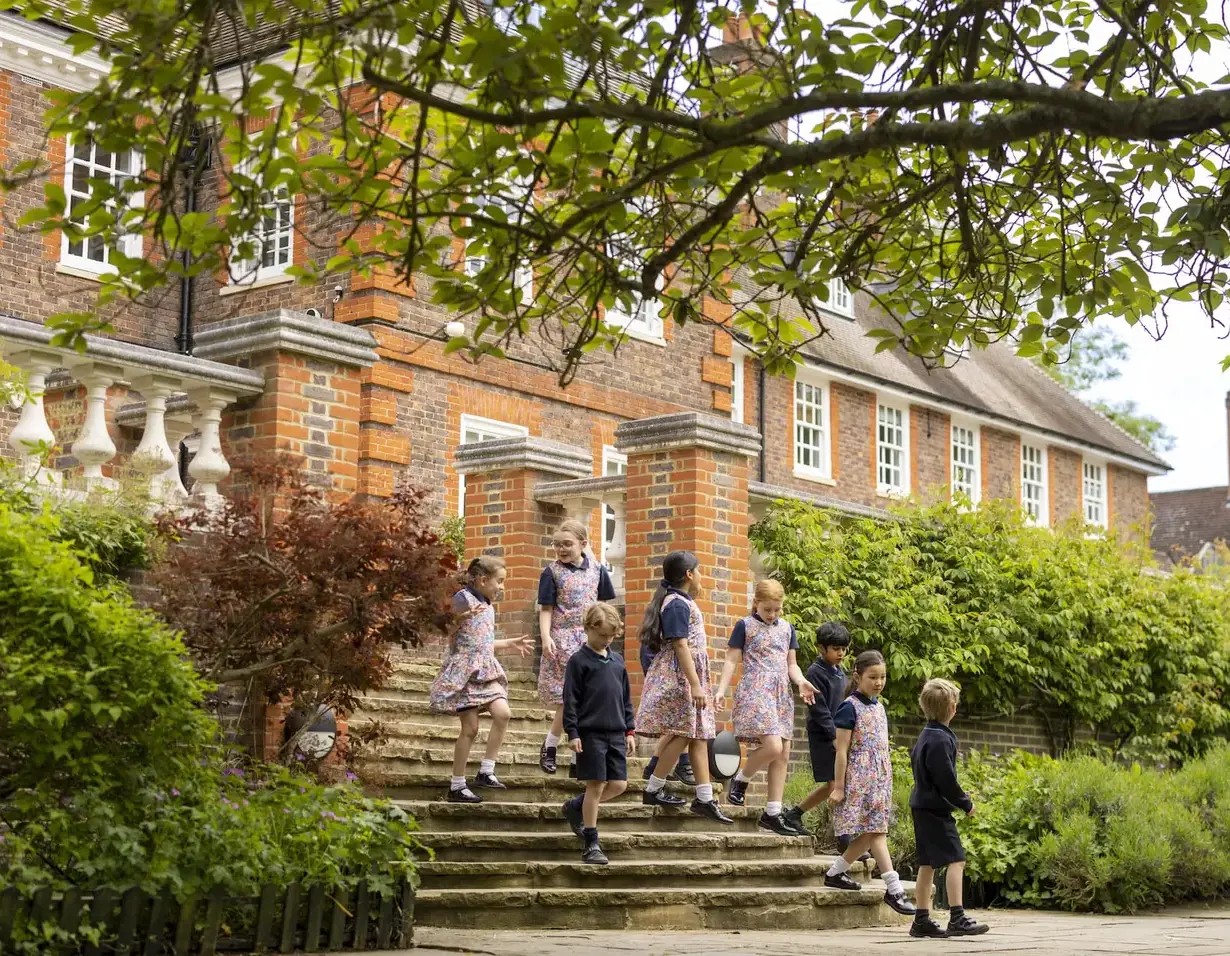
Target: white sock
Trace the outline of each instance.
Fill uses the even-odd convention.
[[[900,878],[896,870],[881,874],[886,887],[887,892],[895,896],[901,894],[903,890]]]
[[[765,812],[770,816],[777,816],[781,814],[783,806],[781,801],[767,801]]]
[[[559,742],[559,736],[551,732],[548,732],[545,739],[545,746],[548,748],[556,748]]]
[[[736,773],[734,779],[733,777],[734,782],[744,783],[748,782],[742,770],[741,770]]]
[[[850,865],[844,858],[839,856],[831,866],[827,872],[827,876],[837,876],[846,872],[850,869]]]
[[[697,800],[704,803],[712,802],[713,798],[713,788],[711,783],[709,784],[698,784],[695,791]]]
[[[495,760],[491,759],[484,759],[480,761],[480,768],[479,772],[485,774],[493,774],[495,767]]]
[[[467,785],[467,781],[465,776],[452,776],[450,784],[450,789],[455,790],[464,789]]]
[[[646,787],[646,792],[651,793],[656,793],[660,791],[665,787],[666,779],[658,776],[656,774],[651,776]]]

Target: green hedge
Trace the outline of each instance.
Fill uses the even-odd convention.
[[[854,519],[798,503],[780,503],[752,530],[752,539],[787,590],[785,611],[798,630],[804,663],[813,657],[816,626],[830,619],[850,625],[856,648],[875,647],[886,655],[889,683],[884,695],[891,717],[914,717],[920,685],[930,677],[950,677],[962,687],[962,713],[986,716],[1009,714],[1026,701],[1037,706],[1050,721],[1057,751],[1072,745],[1079,726],[1093,725],[1118,748],[1183,760],[1203,752],[1230,729],[1224,689],[1230,685],[1230,592],[1217,574],[1180,569],[1167,576],[1157,574],[1147,551],[1128,542],[1089,534],[1078,524],[1052,530],[1028,527],[1015,507],[993,503],[968,511],[951,504],[899,510],[895,520]]]
[[[967,882],[971,899],[986,903],[1116,913],[1220,896],[1230,892],[1230,748],[1220,747],[1174,771],[1113,763],[1095,756],[1075,756],[1058,759],[1019,753],[1006,758],[988,758],[973,752],[961,762],[961,782],[975,800],[976,811],[972,818],[956,813],[967,855]],[[911,781],[906,750],[894,752],[894,810],[889,839],[895,866],[906,875],[917,871],[908,802]],[[828,809],[822,808],[807,817],[822,847],[832,847]],[[788,781],[787,803],[799,801],[813,785],[809,774],[799,773]]]

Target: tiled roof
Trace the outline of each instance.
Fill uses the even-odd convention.
[[[1230,510],[1227,506],[1228,487],[1218,487],[1196,489],[1150,494],[1150,501],[1154,516],[1150,543],[1153,551],[1173,560],[1198,555],[1204,545],[1219,540],[1230,543]]]

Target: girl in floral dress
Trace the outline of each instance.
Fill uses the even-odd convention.
[[[887,844],[887,835],[892,799],[892,772],[887,717],[879,698],[887,679],[884,657],[877,650],[866,650],[855,659],[850,686],[854,691],[838,708],[833,718],[836,729],[834,779],[828,801],[834,806],[833,819],[834,833],[850,838],[846,849],[830,868],[825,878],[825,886],[843,889],[861,889],[860,885],[847,875],[851,865],[865,849],[870,849],[886,886],[884,901],[899,914],[912,915],[916,908],[906,900],[899,876],[894,870]]]
[[[553,538],[556,560],[543,569],[538,586],[539,623],[542,651],[538,680],[538,693],[541,701],[554,709],[553,721],[540,750],[540,767],[545,773],[556,774],[557,745],[563,730],[563,682],[568,660],[586,641],[582,620],[587,608],[597,602],[613,600],[617,595],[608,573],[586,550],[588,535],[585,525],[575,520],[566,520],[557,529]]]
[[[510,718],[507,677],[494,652],[501,649],[515,649],[524,657],[530,650],[530,637],[496,640],[493,602],[502,593],[506,572],[503,559],[481,555],[470,563],[466,575],[467,583],[453,598],[453,608],[457,621],[450,649],[430,690],[431,709],[437,713],[455,713],[460,721],[460,732],[454,748],[453,774],[448,794],[449,802],[480,803],[482,798],[468,788],[465,773],[470,751],[479,731],[479,714],[485,710],[492,718],[485,754],[475,779],[475,788],[506,789],[494,773],[495,764]]]
[[[697,784],[691,812],[725,824],[734,824],[722,812],[714,797],[709,775],[708,742],[716,736],[706,632],[703,617],[693,598],[699,591],[700,573],[696,556],[688,551],[673,551],[663,561],[663,578],[646,610],[638,637],[654,656],[645,680],[635,725],[639,734],[650,736],[672,735],[670,740],[659,749],[659,761],[642,797],[645,805],[679,807],[686,801],[665,792],[666,779],[685,746],[689,750]]]
[[[746,763],[730,784],[728,798],[732,804],[743,806],[748,783],[762,769],[768,768],[768,802],[757,824],[762,828],[787,836],[806,835],[789,824],[781,814],[794,723],[793,680],[806,704],[814,702],[815,688],[807,681],[797,663],[798,642],[793,625],[780,616],[785,593],[779,581],[761,579],[754,590],[753,613],[736,624],[729,642],[724,667],[716,696],[719,710],[724,709],[726,692],[741,661],[744,669],[735,690],[732,718],[738,740],[758,746],[748,755]]]

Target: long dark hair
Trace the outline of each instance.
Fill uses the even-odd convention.
[[[885,665],[885,659],[879,650],[870,649],[862,652],[855,658],[850,676],[845,689],[845,696],[850,696],[856,688],[858,683],[858,677],[871,667],[879,665]]]
[[[662,567],[663,579],[655,591],[646,609],[639,630],[639,639],[642,645],[650,650],[655,655],[661,651],[663,646],[663,638],[661,620],[661,609],[667,593],[667,585],[679,588],[686,582],[688,573],[696,569],[700,563],[697,558],[691,551],[672,551],[665,557]]]

